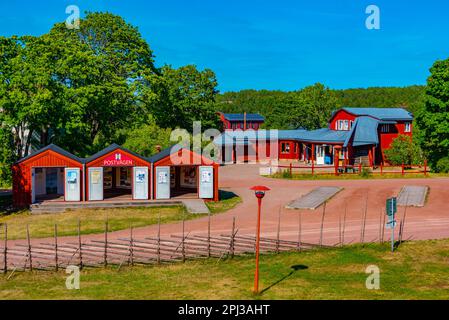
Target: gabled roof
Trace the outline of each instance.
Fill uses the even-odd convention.
[[[348,112],[357,116],[369,116],[381,120],[386,120],[413,121],[413,114],[402,108],[376,108],[372,107],[366,108],[344,107],[334,112],[333,116],[340,110],[344,110]]]
[[[206,159],[213,161],[215,161],[201,154],[202,153],[198,154],[192,151],[188,148],[184,147],[180,144],[179,143],[169,147],[154,155],[144,159],[147,161],[154,164],[168,157],[182,149],[186,150],[190,152],[194,155],[196,155],[203,160]]]
[[[354,131],[354,138],[352,144],[355,148],[357,146],[379,144],[378,137],[378,133],[377,128],[378,130],[379,121],[370,117],[366,116],[362,116],[357,118],[354,124]]]
[[[69,152],[54,144],[50,144],[46,146],[23,158],[18,160],[16,163],[21,163],[44,152],[50,150],[56,153],[60,154],[77,162],[82,163],[84,159],[78,157]]]
[[[230,113],[223,113],[224,118],[229,121],[244,121],[244,114]],[[246,121],[265,121],[265,118],[259,114],[247,113],[246,116]]]
[[[150,157],[146,158],[146,162],[147,161],[151,163],[154,163],[167,157],[168,156],[177,152],[181,149],[182,149],[181,145],[177,144],[167,148],[156,154]]]
[[[91,156],[87,158],[83,159],[84,163],[89,163],[101,157],[118,149],[122,151],[126,152],[132,155],[145,161],[149,161],[146,158],[140,155],[121,146],[117,144],[113,143],[107,147]]]

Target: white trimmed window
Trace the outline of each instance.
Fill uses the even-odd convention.
[[[405,125],[405,127],[404,132],[409,133],[411,132],[411,124],[410,122],[406,122]]]
[[[337,126],[337,130],[340,130],[345,131],[349,130],[349,120],[338,120],[336,126]]]
[[[388,133],[390,130],[390,125],[388,124],[382,124],[381,128],[381,132],[384,133]]]

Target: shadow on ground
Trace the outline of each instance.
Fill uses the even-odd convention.
[[[294,265],[290,267],[292,270],[292,271],[275,282],[266,288],[261,291],[260,294],[262,294],[285,280],[293,275],[296,271],[308,269],[308,266],[302,265]]]

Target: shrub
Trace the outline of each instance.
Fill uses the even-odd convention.
[[[423,154],[421,149],[418,144],[414,142],[410,136],[400,135],[394,139],[389,149],[385,150],[385,155],[388,161],[389,162],[394,165],[399,165],[403,164],[408,165],[417,165],[423,163]]]
[[[364,178],[368,178],[371,174],[372,173],[370,169],[368,168],[362,168],[361,173],[360,171],[359,175]]]
[[[449,157],[447,157],[439,159],[436,165],[436,171],[442,173],[449,173]]]
[[[292,173],[291,175],[290,170],[286,169],[288,170],[283,170],[282,173],[282,178],[292,178]]]

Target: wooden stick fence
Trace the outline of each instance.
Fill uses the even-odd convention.
[[[117,265],[121,267],[126,261],[130,267],[139,264],[163,264],[198,259],[233,257],[237,255],[253,255],[255,252],[256,236],[240,234],[234,216],[232,221],[231,232],[212,235],[210,231],[211,221],[209,216],[207,234],[192,234],[186,231],[185,221],[183,217],[181,233],[172,235],[168,237],[161,237],[161,222],[159,217],[157,232],[156,236],[147,236],[143,238],[135,238],[134,227],[130,227],[128,237],[113,239],[109,238],[109,223],[107,218],[104,225],[104,238],[82,241],[81,223],[78,219],[77,232],[77,238],[69,242],[62,242],[58,234],[58,226],[54,224],[54,240],[47,242],[31,242],[30,227],[26,225],[26,240],[16,242],[12,245],[8,241],[8,225],[3,225],[3,248],[0,247],[0,271],[6,274],[9,271],[56,270],[75,264],[81,267]],[[328,248],[333,247],[324,245],[324,224],[326,213],[326,205],[324,204],[320,221],[319,244],[305,242],[302,238],[303,231],[302,214],[298,215],[298,236],[297,241],[281,239],[281,209],[279,209],[276,236],[272,238],[266,237],[260,237],[260,251],[278,253],[288,251],[295,251],[308,250],[318,247]],[[347,216],[347,206],[345,205],[343,216],[339,213],[338,220],[338,245],[345,244],[345,232]],[[384,237],[385,215],[381,210],[379,233],[379,241],[383,242]],[[367,212],[365,207],[362,218],[362,242],[364,237]],[[402,240],[406,214],[404,210],[399,239]]]

